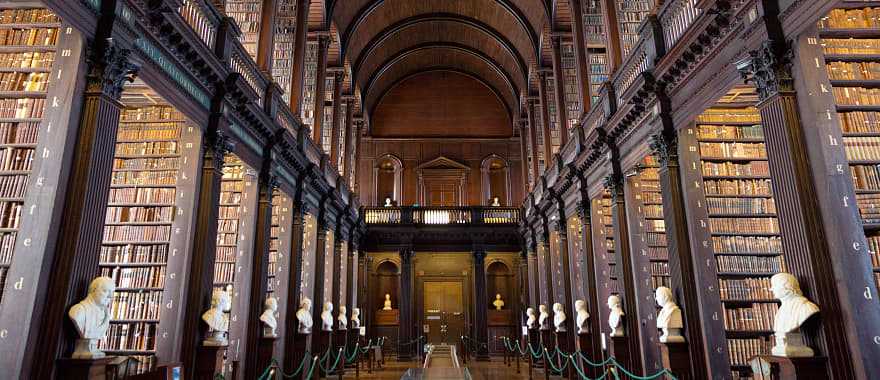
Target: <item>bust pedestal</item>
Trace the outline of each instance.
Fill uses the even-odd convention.
[[[567,354],[571,354],[575,351],[570,346],[570,331],[555,331],[555,346],[559,348],[559,350]],[[577,379],[573,366],[568,366],[567,370],[561,374],[570,379]],[[561,368],[568,359],[560,355],[556,355],[557,359],[555,365],[557,368]]]
[[[265,336],[260,338],[258,346],[257,368],[263,369],[269,366],[272,360],[274,355],[274,347],[277,337],[267,337]]]
[[[102,380],[107,379],[108,369],[114,365],[114,362],[125,357],[109,356],[104,357],[95,359],[78,359],[66,358],[58,359],[58,364],[59,372],[64,374],[63,378],[74,380]]]
[[[542,351],[540,340],[540,330],[536,328],[528,329],[528,344],[526,347],[527,350],[538,350]],[[537,358],[537,359],[532,356],[530,352],[528,353],[531,363],[532,361],[535,366],[539,366],[543,365],[542,357]]]
[[[627,340],[630,338],[624,336],[618,336],[614,337],[611,337],[611,353],[615,358],[617,362],[624,366],[628,366],[630,362],[631,364],[632,354],[628,350]]]
[[[312,332],[312,349],[311,351],[312,355],[318,355],[323,356],[327,350],[332,350],[332,331],[317,330]],[[319,368],[314,372],[320,377],[325,377],[329,374],[324,373]],[[335,360],[336,352],[331,352],[328,356]],[[326,367],[330,365],[325,365]]]
[[[592,337],[590,333],[587,332],[577,333],[577,340],[578,350],[582,353],[589,359],[594,362],[598,362],[601,357],[592,357],[591,353],[595,352],[594,347],[591,347],[592,341]],[[582,363],[581,367],[584,371],[585,374],[591,378],[595,378],[601,376],[602,373],[597,373],[598,369],[585,363],[583,363],[579,357],[575,358]]]
[[[793,358],[765,355],[758,355],[749,360],[749,364],[753,371],[754,380],[817,380],[829,378],[827,364],[827,358],[823,357],[815,357]]]
[[[286,363],[291,367],[285,368],[285,372],[293,372],[299,367],[302,362],[306,352],[311,346],[311,333],[306,334],[297,332],[294,341],[292,351],[292,359]],[[308,360],[303,366],[302,373],[307,373],[311,365],[311,360]]]
[[[333,342],[332,350],[332,354],[336,356],[336,354],[340,348],[343,349],[343,355],[346,355],[350,350],[347,346],[347,329],[337,329],[332,332],[333,336],[332,342]],[[346,357],[343,356],[334,374],[339,374],[344,372],[345,365],[345,361]]]
[[[222,373],[223,365],[223,359],[227,349],[227,346],[212,346],[200,345],[197,351],[196,366],[195,376],[196,380],[213,380],[216,374]]]
[[[662,367],[668,369],[680,380],[695,380],[690,365],[690,356],[688,350],[688,342],[668,342],[658,344],[660,349]]]

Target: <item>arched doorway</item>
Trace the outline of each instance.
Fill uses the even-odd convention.
[[[390,260],[386,260],[381,262],[377,265],[369,296],[376,310],[375,318],[373,320],[372,336],[376,337],[387,336],[391,342],[396,342],[398,338],[399,315],[400,305],[399,279],[400,275],[399,266],[394,262]],[[397,344],[392,344],[387,346],[392,350],[396,350]],[[386,306],[386,294],[391,304]]]
[[[484,159],[481,164],[482,184],[482,204],[487,206],[495,204],[495,199],[498,199],[497,205],[504,206],[509,206],[510,198],[510,191],[509,168],[507,161],[498,155],[492,154]]]

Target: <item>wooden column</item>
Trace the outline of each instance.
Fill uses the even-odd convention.
[[[301,115],[302,98],[303,90],[305,62],[305,55],[307,48],[308,16],[310,0],[292,0],[296,2],[296,24],[293,55],[291,73],[292,77],[291,80],[290,109],[294,115]]]
[[[336,316],[340,312],[341,289],[342,291],[341,280],[342,275],[341,270],[341,263],[344,258],[342,250],[342,243],[343,239],[341,224],[342,226],[342,217],[340,216],[335,236],[332,255],[333,257],[333,268],[331,301],[334,306],[334,326],[336,326]]]
[[[271,76],[272,72],[273,58],[275,47],[274,43],[276,19],[278,8],[278,0],[262,0],[260,27],[258,41],[256,61],[257,65],[263,72],[267,73]]]
[[[534,98],[530,97],[527,100],[527,104],[529,141],[531,149],[532,162],[531,164],[532,176],[533,180],[531,183],[531,188],[528,190],[533,190],[536,185],[537,187],[537,182],[540,175],[538,154],[537,133],[535,110],[535,102],[538,101]]]
[[[532,301],[531,288],[530,283],[531,279],[529,273],[529,254],[524,243],[520,256],[519,265],[519,276],[520,280],[519,284],[520,292],[520,308],[514,311],[518,313],[517,320],[521,326],[525,326],[525,316],[524,312],[526,308],[531,307]],[[521,334],[520,329],[516,328],[517,336]]]
[[[284,337],[282,366],[287,373],[295,371],[298,367],[302,358],[293,354],[293,349],[296,345],[295,339],[299,328],[299,324],[295,314],[302,298],[301,289],[303,262],[303,250],[305,227],[304,219],[309,207],[302,200],[304,188],[303,181],[307,176],[300,176],[298,183],[298,193],[294,200],[294,209],[292,214],[291,233],[291,251],[289,257],[291,267],[288,282],[291,289],[288,290],[286,299],[279,299],[279,302],[287,303],[288,312],[281,316],[281,322],[285,327],[286,333]]]
[[[529,272],[529,296],[530,302],[529,307],[534,308],[537,314],[537,308],[541,301],[540,300],[539,279],[537,263],[536,244],[533,239],[529,246],[527,254]]]
[[[520,147],[521,167],[521,175],[523,187],[523,195],[527,194],[530,190],[529,185],[529,168],[528,163],[527,140],[528,128],[525,120],[521,119],[515,122],[515,127],[519,132]]]
[[[345,128],[341,124],[344,120],[340,117],[342,107],[341,90],[344,77],[344,73],[341,68],[333,72],[334,80],[332,113],[333,115],[332,120],[330,150],[330,155],[331,165],[334,167],[339,168],[339,139],[342,134],[341,130]]]
[[[824,225],[835,221],[825,221],[820,211],[820,200],[809,158],[810,153],[798,110],[798,102],[791,73],[791,47],[783,35],[776,2],[768,1],[763,3],[764,19],[769,37],[759,49],[750,52],[750,58],[736,64],[745,78],[755,83],[760,101],[758,105],[762,120],[781,232],[783,237],[786,268],[798,278],[805,296],[821,306],[823,315],[834,317],[823,318],[817,335],[820,354],[827,355],[832,378],[859,378],[864,375],[860,366],[869,365],[876,367],[877,363],[855,364],[864,355],[880,350],[875,323],[878,319],[875,306],[875,313],[864,313],[853,308],[862,295],[845,285],[838,289],[839,277],[846,274],[834,265],[841,253],[830,249]],[[874,341],[855,335],[856,331],[874,337]],[[846,199],[840,201],[841,207],[849,207]],[[860,292],[871,292],[871,288],[867,287]],[[840,290],[845,291],[846,297],[842,297]],[[804,331],[808,335],[814,335],[812,331]],[[864,324],[855,320],[864,318]],[[848,322],[856,325],[848,328]]]
[[[567,104],[565,96],[565,77],[563,73],[561,54],[561,36],[554,33],[551,37],[553,75],[554,79],[554,90],[556,109],[556,122],[559,127],[560,139],[560,146],[562,147],[566,145],[570,134],[568,126]]]
[[[348,251],[341,254],[345,256],[347,261],[346,266],[346,284],[347,288],[346,305],[350,318],[355,308],[358,307],[355,301],[357,298],[357,285],[356,276],[358,272],[355,260],[355,254],[357,250],[357,245],[352,238],[347,245]],[[352,237],[354,234],[352,231]]]
[[[359,179],[360,157],[362,148],[361,141],[363,123],[363,119],[354,120],[355,129],[353,138],[354,142],[353,150],[354,148],[354,159],[352,163],[354,166],[354,170],[351,178],[349,178],[349,183],[353,185],[352,189],[355,193],[359,193]]]
[[[31,366],[32,378],[51,378],[55,369],[55,359],[67,354],[73,343],[71,326],[67,322],[67,308],[79,301],[87,292],[88,283],[98,274],[98,262],[104,227],[103,222],[106,213],[120,112],[122,105],[119,101],[124,84],[133,79],[139,68],[130,61],[131,51],[109,38],[115,17],[106,16],[101,18],[88,63],[87,81],[78,129],[73,137],[77,143],[70,158],[73,163],[68,177],[63,209],[61,210],[59,236],[51,263],[52,273],[42,302],[46,305],[38,327],[36,344],[44,354],[34,356]],[[103,8],[111,13],[115,2],[110,1]]]
[[[571,27],[574,44],[575,58],[575,65],[577,69],[577,75],[580,105],[582,114],[584,114],[590,109],[591,103],[590,84],[590,66],[589,66],[586,34],[584,30],[584,25],[581,0],[569,0],[569,4],[571,11],[571,17],[572,25]],[[593,0],[584,0],[588,2]]]
[[[489,361],[488,344],[488,300],[485,262],[486,252],[482,247],[478,247],[473,251],[474,297],[475,310],[474,331],[475,340],[478,346],[475,355],[478,361]]]
[[[552,228],[555,228],[559,240],[558,245],[558,251],[560,265],[562,272],[562,287],[561,292],[563,299],[556,301],[561,303],[564,311],[568,317],[565,322],[565,326],[568,333],[566,336],[568,341],[565,346],[570,350],[575,346],[576,331],[574,326],[574,322],[576,315],[573,304],[574,300],[572,296],[571,269],[568,248],[567,224],[564,213],[565,204],[558,201],[557,206],[560,211],[559,219],[554,223]]]
[[[611,159],[612,173],[606,179],[606,187],[610,189],[612,202],[610,209],[614,228],[615,256],[618,277],[625,316],[624,320],[626,353],[619,353],[615,352],[615,356],[628,358],[621,364],[633,373],[645,373],[645,367],[642,352],[642,346],[640,341],[642,328],[640,319],[644,316],[639,313],[633,281],[635,277],[628,236],[629,232],[626,214],[626,204],[624,196],[624,179],[620,164],[619,150],[613,143],[609,143]]]
[[[246,331],[244,342],[244,363],[239,363],[239,368],[243,368],[244,379],[258,378],[264,367],[258,361],[259,345],[262,334],[262,323],[259,318],[263,311],[264,300],[266,295],[268,282],[268,265],[271,237],[272,199],[278,181],[271,173],[272,161],[271,160],[271,142],[266,148],[258,180],[258,200],[256,214],[256,221],[251,262],[251,281],[247,317]]]
[[[588,347],[580,345],[579,349],[594,362],[603,357],[601,334],[602,315],[599,310],[606,301],[599,298],[598,286],[593,245],[593,234],[591,214],[591,201],[586,190],[587,184],[583,177],[579,177],[578,181],[581,189],[579,193],[580,200],[578,204],[578,215],[581,221],[581,235],[583,252],[581,266],[581,276],[583,283],[575,286],[581,286],[585,289],[587,309],[590,316],[589,321],[589,334]],[[587,372],[588,376],[597,376],[597,369],[591,369],[592,372]]]
[[[609,79],[622,63],[622,50],[620,38],[619,26],[616,11],[616,6],[617,0],[601,0],[604,25],[606,26],[606,52],[607,56]]]
[[[327,227],[325,219],[325,209],[319,212],[315,251],[314,276],[313,306],[312,311],[314,324],[312,330],[311,353],[315,355],[323,354],[328,347],[326,339],[322,339],[322,322],[321,315],[323,307],[324,291],[325,261],[326,249]],[[328,207],[323,200],[321,208]],[[315,372],[321,372],[317,368]]]
[[[546,82],[548,71],[547,69],[542,69],[539,72],[539,82],[538,86],[539,90],[539,96],[541,104],[541,114],[542,126],[544,159],[545,165],[545,171],[552,161],[553,156],[552,145],[552,137],[551,120],[549,116],[549,106],[550,98],[547,92]],[[538,177],[535,177],[536,182]]]
[[[400,282],[399,286],[400,300],[399,330],[398,337],[399,341],[398,356],[399,360],[404,361],[412,360],[414,353],[414,344],[405,344],[410,342],[415,338],[414,334],[414,327],[413,314],[414,310],[413,285],[413,268],[412,257],[414,253],[411,248],[406,247],[399,250],[401,266]]]
[[[695,260],[689,244],[691,237],[689,233],[682,178],[678,153],[678,135],[672,122],[671,105],[664,92],[659,93],[661,131],[652,137],[651,147],[660,164],[659,173],[666,235],[671,287],[682,312],[685,327],[683,332],[687,342],[691,378],[695,379],[708,378],[710,373],[719,373],[727,371],[729,367],[728,359],[723,356],[710,353],[709,349],[723,341],[723,324],[713,320],[713,314],[722,309],[718,296],[703,292],[704,284],[717,284],[717,278],[704,275],[704,268],[708,267]],[[711,265],[706,269],[713,271]]]
[[[327,58],[330,41],[330,35],[323,33],[318,36],[317,63],[314,98],[314,118],[312,128],[312,140],[316,143],[319,148],[322,147],[322,132],[324,115],[325,99],[326,74],[327,70]]]
[[[346,104],[346,116],[342,128],[342,134],[344,141],[343,155],[341,167],[342,171],[342,178],[350,187],[352,183],[351,178],[352,165],[358,165],[352,156],[352,150],[356,136],[352,134],[353,128],[352,122],[353,120],[353,111],[354,99],[352,95],[344,96]]]
[[[544,253],[543,258],[543,268],[539,268],[539,270],[544,270],[545,282],[541,282],[540,286],[544,288],[547,296],[546,300],[547,302],[546,306],[552,313],[552,305],[554,301],[553,278],[554,271],[553,269],[551,255],[549,230],[549,226],[545,218],[541,240],[537,243],[542,245]]]

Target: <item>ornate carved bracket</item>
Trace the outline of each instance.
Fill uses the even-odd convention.
[[[677,137],[665,131],[661,131],[651,135],[649,146],[652,152],[658,159],[661,166],[665,166],[674,161],[677,161],[677,154],[678,150],[677,141]]]
[[[113,39],[107,38],[104,43],[103,50],[99,47],[88,54],[89,74],[87,75],[88,81],[87,88],[87,92],[94,93],[102,93],[113,99],[119,99],[124,86],[126,82],[133,82],[140,68],[139,64],[131,62],[131,50],[117,46]]]
[[[764,41],[761,48],[749,52],[749,57],[736,63],[736,67],[745,81],[755,84],[761,102],[773,96],[781,93],[794,91],[794,83],[791,73],[793,51],[789,42],[775,41]]]

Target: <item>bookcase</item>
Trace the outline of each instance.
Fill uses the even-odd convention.
[[[318,226],[317,219],[313,214],[306,213],[303,218],[304,228],[303,237],[301,281],[300,285],[301,293],[301,298],[308,298],[312,300],[313,308],[321,306],[319,301],[314,299],[314,284],[315,280],[314,271],[316,255]]]
[[[593,222],[599,227],[598,237],[596,240],[602,247],[604,255],[608,257],[604,260],[605,264],[602,273],[607,279],[605,286],[609,295],[620,295],[620,288],[618,278],[619,274],[615,257],[615,249],[616,245],[614,235],[614,228],[613,219],[611,213],[611,206],[612,202],[611,195],[609,190],[604,190],[601,197],[594,201],[594,207],[597,207],[596,213],[599,219]]]
[[[333,297],[332,291],[333,287],[333,273],[337,270],[334,268],[335,262],[335,252],[334,248],[335,240],[335,232],[331,229],[326,232],[326,237],[324,243],[324,253],[323,257],[324,263],[323,294],[322,304],[327,302],[333,302]],[[333,315],[335,316],[339,309],[339,305],[333,305]],[[323,307],[320,304],[318,307]]]
[[[599,94],[602,84],[608,80],[609,70],[607,60],[607,55],[604,49],[590,48],[588,51],[591,103],[596,103],[599,99]]]
[[[539,176],[544,173],[546,160],[544,152],[545,152],[544,147],[545,141],[548,141],[543,132],[543,122],[542,111],[540,102],[536,102],[533,107],[533,110],[535,115],[534,119],[535,125],[535,134],[537,142],[537,152],[533,152],[533,155],[538,159],[538,174]]]
[[[547,75],[545,80],[546,90],[545,98],[547,102],[547,108],[549,117],[550,135],[549,140],[545,135],[545,142],[549,141],[551,145],[551,155],[555,155],[561,148],[561,134],[560,127],[556,117],[558,110],[555,93],[556,93],[555,80],[551,75]]]
[[[574,44],[569,42],[564,42],[560,44],[562,70],[564,78],[564,98],[566,102],[566,113],[564,118],[565,124],[565,130],[567,134],[569,129],[576,127],[579,121],[581,107],[579,97],[580,90],[579,89],[575,55]]]
[[[880,7],[867,7],[852,9],[834,9],[818,23],[820,42],[824,55],[826,72],[831,85],[846,157],[856,194],[857,203],[869,249],[870,258],[875,280],[880,287],[880,58]]]
[[[696,200],[706,207],[699,207],[706,217],[699,220],[708,227],[708,236],[702,249],[713,256],[722,308],[720,315],[724,323],[728,354],[734,378],[748,378],[751,374],[746,361],[754,355],[768,354],[771,346],[772,324],[778,305],[769,290],[769,279],[772,275],[786,270],[782,245],[760,115],[755,107],[757,96],[753,87],[737,86],[712,107],[698,117],[694,127],[687,136],[693,140],[683,142],[697,155],[693,163],[683,160],[683,165],[692,165],[699,170],[698,187],[702,189]],[[695,236],[698,241],[704,238]]]
[[[340,113],[338,117],[339,125],[338,140],[334,143],[337,143],[337,160],[336,165],[339,175],[343,177],[345,176],[344,169],[345,166],[350,166],[349,162],[352,162],[353,158],[349,158],[345,157],[345,141],[350,138],[351,132],[346,122],[349,109],[349,102],[343,102],[340,98],[338,101],[342,102],[338,108]]]
[[[289,253],[290,239],[289,233],[290,213],[291,212],[290,199],[285,193],[280,190],[276,189],[273,194],[272,203],[272,210],[270,234],[270,248],[268,264],[268,282],[266,298],[275,297],[275,292],[281,284],[287,284],[287,279],[278,278],[277,274],[281,272],[282,256]]]
[[[659,173],[659,164],[655,156],[649,155],[643,159],[638,172],[634,177],[635,191],[635,210],[638,216],[638,228],[642,234],[642,240],[639,245],[643,256],[647,256],[652,289],[662,286],[670,287],[670,278],[665,223]]]
[[[262,6],[263,0],[214,0],[219,10],[220,9],[229,17],[235,20],[241,32],[239,39],[246,51],[250,54],[252,58],[256,59],[260,29]]]
[[[283,91],[282,99],[289,104],[290,100],[291,85],[296,26],[296,0],[278,0],[278,9],[275,21],[275,27],[272,73],[272,77]]]
[[[7,274],[13,259],[16,238],[21,222],[25,193],[29,181],[38,139],[42,138],[40,129],[46,102],[46,95],[49,83],[49,74],[55,62],[55,54],[61,20],[47,9],[34,8],[0,10],[0,303],[2,303]]]
[[[622,57],[626,57],[637,42],[639,38],[639,29],[642,22],[648,15],[654,6],[654,0],[616,0],[617,7],[616,10],[622,53]]]
[[[241,223],[242,200],[244,195],[244,179],[246,168],[239,158],[231,154],[224,156],[223,173],[221,180],[221,189],[220,202],[218,208],[218,225],[216,241],[216,251],[213,283],[216,289],[229,291],[230,295],[234,295],[235,268],[237,264],[237,257],[239,234]]]
[[[165,346],[164,332],[175,331],[176,316],[163,316],[164,305],[174,305],[180,282],[170,273],[177,273],[185,264],[184,257],[189,248],[185,236],[189,229],[195,175],[198,159],[198,129],[191,126],[180,112],[167,104],[150,105],[158,96],[146,96],[150,89],[142,83],[136,82],[123,91],[122,102],[128,106],[121,111],[117,136],[99,264],[100,275],[111,277],[118,287],[113,297],[111,325],[106,337],[99,342],[99,348],[111,354],[129,355],[137,358],[137,372],[153,369],[157,361],[156,356]]]
[[[323,112],[323,120],[321,134],[321,140],[319,145],[325,153],[329,156],[331,152],[332,143],[332,129],[334,116],[333,112],[334,106],[324,106],[320,108]],[[328,89],[327,94],[332,97],[332,87],[324,87]],[[332,79],[328,79],[328,83],[332,85]]]
[[[318,41],[308,41],[306,47],[304,59],[303,84],[301,106],[301,120],[303,124],[308,126],[310,131],[314,123],[314,111],[317,70],[318,56]]]
[[[584,225],[579,216],[572,216],[567,219],[567,233],[569,260],[571,271],[572,299],[588,301],[586,290],[583,285],[584,283],[583,273],[585,262],[585,254],[583,238],[583,231]]]
[[[604,25],[604,20],[602,12],[602,7],[599,0],[583,0],[581,3],[582,20],[584,25],[584,32],[587,45],[588,48],[605,47],[606,29]]]

